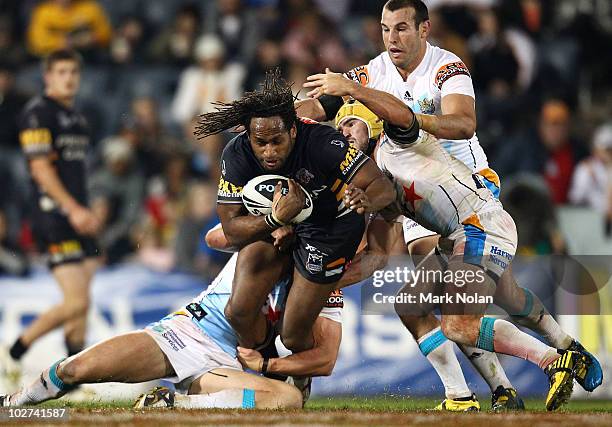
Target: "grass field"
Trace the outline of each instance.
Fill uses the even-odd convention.
[[[542,400],[526,400],[527,412],[499,414],[487,412],[491,405],[483,401],[482,413],[456,414],[426,411],[438,402],[430,399],[415,399],[397,396],[371,398],[316,398],[311,400],[304,411],[290,410],[263,411],[253,410],[158,410],[134,411],[130,409],[131,402],[98,402],[76,403],[57,401],[44,406],[69,408],[69,418],[65,422],[70,425],[82,425],[86,424],[139,426],[152,425],[166,426],[181,425],[333,425],[377,426],[397,425],[448,426],[527,426],[531,427],[550,426],[612,426],[612,401],[585,400],[572,402],[563,410],[553,413],[544,412]],[[22,425],[26,420],[12,420],[7,425]],[[29,425],[40,424],[42,420],[29,420]]]

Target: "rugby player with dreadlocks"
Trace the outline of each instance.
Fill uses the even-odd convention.
[[[242,347],[256,348],[266,344],[268,328],[258,313],[272,287],[291,268],[292,285],[287,298],[281,333],[282,343],[295,353],[313,347],[312,325],[356,252],[365,228],[364,212],[378,211],[388,205],[396,195],[390,182],[370,158],[348,143],[342,134],[330,127],[297,117],[290,85],[275,71],[267,74],[262,91],[248,93],[241,99],[228,104],[220,104],[216,111],[202,115],[197,130],[198,136],[205,137],[238,126],[244,126],[245,130],[227,145],[222,155],[218,200],[218,212],[225,236],[231,246],[239,248],[232,294],[225,310],[225,315],[237,334]],[[249,216],[241,200],[242,187],[252,178],[267,174],[275,174],[289,178],[288,193],[280,198],[280,185],[277,185],[272,214],[265,216]],[[288,224],[303,209],[305,197],[296,181],[313,197],[313,214],[294,228],[295,241],[287,253],[280,252],[269,238],[271,232]]]
[[[313,192],[314,210],[310,219],[298,225],[294,233],[297,237],[293,256],[297,271],[292,273],[286,266],[273,263],[291,261],[271,244],[263,240],[254,251],[242,251],[234,256],[210,286],[183,308],[141,330],[113,337],[66,359],[62,359],[43,371],[30,385],[11,395],[0,395],[0,407],[32,405],[63,396],[79,384],[110,382],[138,383],[163,378],[176,384],[176,389],[188,394],[176,394],[165,388],[157,388],[137,399],[136,407],[229,408],[283,408],[302,407],[303,391],[287,383],[243,372],[243,366],[259,372],[277,375],[306,377],[330,374],[338,354],[341,334],[341,299],[337,294],[330,296],[342,274],[325,275],[327,263],[319,276],[303,265],[309,258],[303,252],[309,244],[322,254],[324,261],[343,259],[333,267],[343,272],[345,263],[353,257],[363,233],[363,212],[382,207],[395,197],[390,183],[370,160],[358,150],[350,149],[344,137],[332,128],[296,119],[290,86],[276,72],[268,74],[262,91],[248,93],[241,100],[220,107],[218,112],[203,116],[199,129],[200,135],[205,136],[242,124],[247,130],[230,142],[223,155],[223,173],[219,188],[220,214],[229,242],[237,247],[278,234],[283,229],[275,224],[288,223],[302,208],[304,198],[296,194],[297,186],[291,182],[288,194],[280,199],[274,211],[274,227],[263,217],[247,216],[239,204],[240,188],[253,176],[270,172],[298,179],[307,190]],[[253,325],[263,325],[262,336],[274,337],[274,323],[283,316],[299,323],[299,315],[315,313],[300,326],[314,347],[291,355],[276,338],[277,347],[286,355],[282,358],[261,358],[258,352],[242,348],[236,353],[239,337],[224,314],[240,283],[244,297],[262,295],[261,300],[253,302]],[[244,266],[257,273],[252,263],[259,263],[258,250],[270,262],[258,268],[271,267],[279,275],[263,277],[271,283],[245,282]],[[325,277],[333,277],[333,283],[318,284]],[[353,209],[340,206],[343,197]],[[313,281],[303,278],[302,274],[314,277]],[[300,307],[309,301],[313,307]],[[300,292],[297,298],[291,296],[296,290]],[[309,177],[309,182],[299,179],[303,176]],[[248,289],[252,285],[268,287]]]

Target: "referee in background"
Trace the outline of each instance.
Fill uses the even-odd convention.
[[[19,125],[21,146],[28,161],[33,191],[32,219],[34,236],[41,252],[47,254],[49,267],[63,294],[63,300],[35,319],[22,333],[8,350],[4,347],[0,351],[0,362],[10,385],[18,385],[20,377],[20,359],[37,339],[59,326],[63,326],[68,356],[76,354],[84,347],[90,283],[98,263],[97,258],[100,253],[93,238],[101,225],[87,205],[86,159],[90,138],[85,117],[74,109],[74,101],[80,85],[81,58],[78,53],[68,50],[57,50],[43,60],[43,69],[45,89],[44,94],[35,97],[27,103],[21,115]]]

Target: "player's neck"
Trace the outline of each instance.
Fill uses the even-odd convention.
[[[419,53],[415,60],[409,64],[405,67],[401,68],[396,66],[396,68],[405,82],[407,80],[409,75],[418,67],[423,60],[425,56],[427,49],[427,45],[423,44],[419,50]]]
[[[73,97],[63,97],[53,93],[54,92],[46,91],[46,96],[52,99],[58,103],[68,108],[73,108],[75,98]]]

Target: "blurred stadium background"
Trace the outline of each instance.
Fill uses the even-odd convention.
[[[196,141],[191,133],[196,115],[211,109],[213,101],[229,101],[258,86],[266,69],[279,65],[299,95],[304,77],[327,67],[339,72],[363,64],[383,50],[378,22],[383,0],[0,0],[0,221],[0,341],[9,344],[33,317],[59,298],[59,291],[34,248],[28,216],[28,177],[17,139],[16,116],[27,99],[43,88],[39,58],[57,47],[72,46],[81,50],[85,60],[78,106],[88,117],[94,137],[90,178],[92,203],[109,208],[100,241],[107,253],[107,266],[95,277],[88,343],[143,326],[173,310],[202,289],[223,265],[226,256],[209,250],[203,242],[204,233],[218,222],[214,209],[219,153],[232,134]],[[427,0],[432,21],[431,42],[458,54],[471,69],[477,94],[478,134],[492,165],[502,177],[504,204],[517,221],[521,254],[612,255],[612,54],[612,2],[606,0]],[[443,396],[441,384],[399,321],[392,316],[361,315],[359,288],[347,289],[343,342],[339,361],[333,376],[315,381],[316,395],[404,395]],[[612,362],[612,311],[608,307],[607,315],[561,316],[562,325],[601,358],[610,379]],[[542,396],[546,388],[546,376],[527,362],[503,358],[510,377],[521,394]],[[36,344],[23,361],[29,377],[63,355],[62,334],[55,331]],[[132,397],[139,386],[99,386],[102,397]],[[488,391],[464,358],[461,363],[472,386],[485,401]],[[599,300],[610,308],[612,295],[607,267]],[[594,395],[612,399],[609,380]],[[554,296],[544,300],[553,312],[558,302]],[[519,280],[529,273],[518,271]]]

